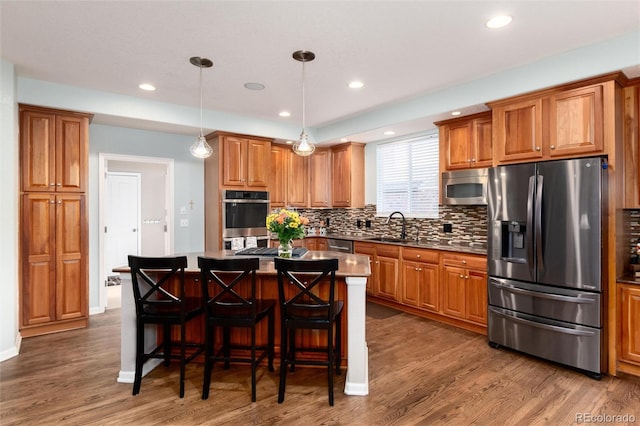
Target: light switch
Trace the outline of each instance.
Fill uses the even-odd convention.
[[[189,220],[187,219],[181,219],[180,222],[180,227],[188,227],[189,225]]]
[[[187,214],[187,210],[186,206],[181,206],[180,209],[180,214],[184,215]]]

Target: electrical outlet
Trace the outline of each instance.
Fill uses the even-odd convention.
[[[187,219],[180,219],[180,227],[188,227],[189,225],[189,220]]]
[[[357,218],[356,223],[357,228],[361,228],[362,224],[362,222],[359,218],[358,220]]]
[[[443,225],[443,231],[446,233],[452,233],[452,224],[448,223]]]
[[[371,228],[372,224],[371,226],[371,220],[366,220],[365,223],[365,227],[367,228]]]

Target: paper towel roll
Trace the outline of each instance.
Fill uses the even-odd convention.
[[[246,248],[252,248],[257,247],[257,238],[254,236],[248,236],[247,238],[246,236],[245,244]]]

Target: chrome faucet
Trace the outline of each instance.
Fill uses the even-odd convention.
[[[391,219],[394,215],[399,214],[402,218],[402,225],[400,238],[405,240],[406,236],[406,221],[405,217],[402,212],[398,211],[394,211],[396,212],[391,213],[388,218],[386,222],[388,225]]]

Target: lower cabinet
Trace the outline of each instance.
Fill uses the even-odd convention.
[[[22,195],[21,216],[21,248],[23,259],[22,265],[20,330],[23,337],[32,336],[77,328],[86,327],[88,322],[88,290],[87,230],[85,198],[84,194],[70,194],[31,193]]]
[[[443,299],[442,314],[487,326],[487,276],[486,257],[448,253],[442,255],[442,277]]]
[[[439,298],[439,255],[436,251],[408,248],[404,248],[402,256],[401,297],[401,303],[434,312],[438,312],[440,307]]]
[[[633,374],[640,375],[640,286],[629,284],[618,284],[618,304],[617,308],[620,334],[618,339],[619,343],[618,356],[618,370]]]
[[[371,275],[367,281],[367,293],[372,301],[388,305],[398,309],[486,334],[487,318],[487,265],[486,256],[430,249],[357,241],[353,244],[355,253],[369,256],[371,264]]]

